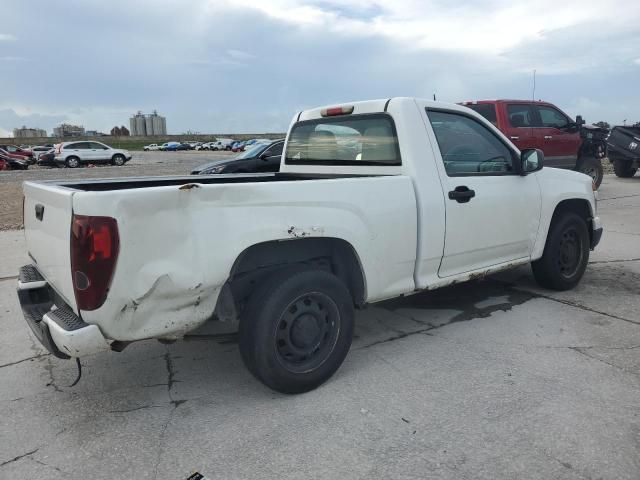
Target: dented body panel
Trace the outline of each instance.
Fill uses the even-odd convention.
[[[180,335],[197,327],[212,316],[221,289],[227,280],[234,262],[243,251],[255,244],[268,241],[294,241],[299,238],[330,237],[345,240],[358,252],[367,281],[367,301],[392,297],[414,289],[413,276],[417,235],[414,209],[415,201],[411,179],[403,175],[337,179],[321,179],[308,182],[293,182],[201,185],[196,188],[184,188],[175,186],[146,188],[135,191],[75,192],[73,208],[75,214],[110,216],[118,220],[121,250],[107,301],[97,311],[81,312],[84,322],[98,325],[107,337],[114,340],[129,340]]]

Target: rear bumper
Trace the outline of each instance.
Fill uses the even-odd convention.
[[[110,349],[109,344],[97,326],[83,322],[61,298],[55,292],[32,264],[20,268],[17,293],[25,320],[36,337],[47,350],[58,358],[68,359],[72,357],[79,357]]]
[[[603,232],[603,228],[599,217],[594,217],[592,220],[592,228],[591,243],[590,247],[592,251],[599,243],[601,239]]]

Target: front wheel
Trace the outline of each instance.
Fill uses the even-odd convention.
[[[242,359],[249,370],[256,378],[274,390],[283,393],[300,393],[312,390],[326,381],[337,371],[347,354],[352,341],[354,324],[354,309],[352,299],[346,286],[334,275],[325,271],[300,267],[300,269],[286,269],[272,275],[253,293],[242,316],[239,331],[239,342]]]
[[[123,155],[117,154],[115,155],[114,155],[112,159],[112,163],[117,166],[121,166],[124,165],[125,161],[125,157]]]
[[[632,163],[628,161],[624,161],[617,159],[613,161],[613,166],[615,175],[621,178],[630,178],[634,176],[638,168],[631,167]]]
[[[537,283],[543,287],[555,290],[562,291],[571,289],[577,285],[583,276],[589,260],[590,241],[586,222],[583,218],[573,213],[565,213],[553,220],[548,233],[543,255],[540,259],[532,262],[532,270]]]
[[[604,171],[600,160],[595,158],[587,157],[580,161],[580,162],[576,170],[591,177],[595,185],[596,189],[599,187],[603,179]]]

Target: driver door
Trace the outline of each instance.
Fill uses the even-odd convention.
[[[545,154],[545,158],[550,166],[554,166],[568,168],[572,168],[576,166],[579,151],[581,144],[580,134],[576,131],[570,129],[571,120],[558,110],[550,106],[543,105],[535,107],[539,116],[541,126],[538,130],[539,134],[542,138],[541,148]]]
[[[520,161],[518,154],[492,130],[474,117],[459,111],[427,108],[427,116],[439,150],[435,153],[445,197],[446,222],[445,245],[438,275],[444,278],[510,262],[529,258],[537,235],[541,204],[541,196],[535,173],[525,176],[519,175],[516,163]]]

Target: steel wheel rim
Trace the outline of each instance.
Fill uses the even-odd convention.
[[[565,278],[571,278],[576,274],[582,262],[584,254],[583,246],[578,232],[573,226],[563,231],[558,250],[558,264],[561,275]]]
[[[288,304],[281,315],[276,327],[274,335],[276,354],[279,363],[287,370],[294,373],[305,373],[316,369],[324,363],[333,351],[337,342],[341,327],[340,313],[336,304],[329,296],[319,292],[312,292],[300,296]]]

